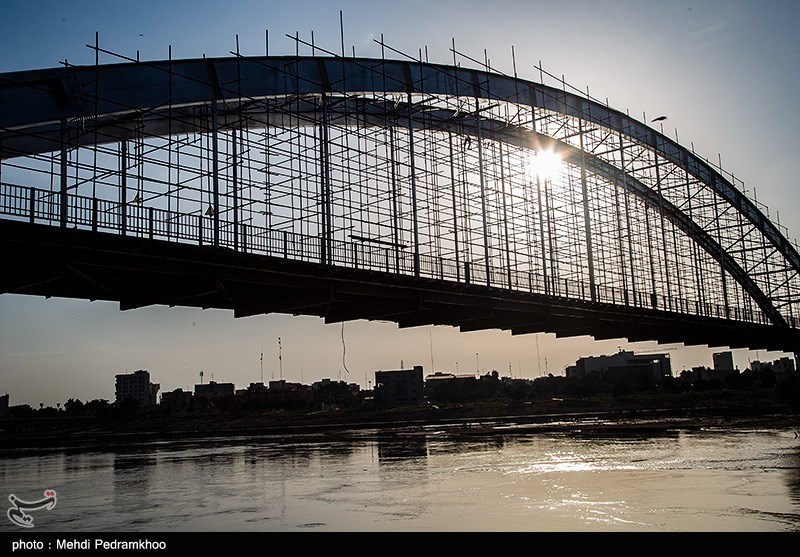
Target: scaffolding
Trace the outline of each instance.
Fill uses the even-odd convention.
[[[453,66],[436,65],[401,53],[380,40],[381,59],[345,57],[296,38],[296,56],[246,57],[235,51],[224,67],[236,70],[211,82],[179,61],[142,62],[94,46],[95,67],[65,67],[62,74],[72,80],[65,102],[78,112],[57,122],[0,126],[0,212],[4,218],[145,238],[204,245],[276,257],[606,304],[654,309],[673,313],[796,327],[800,300],[797,249],[785,239],[786,229],[768,220],[766,208],[748,197],[743,183],[655,130],[572,88],[540,68],[539,83],[506,75],[457,51],[453,43]],[[128,105],[103,82],[107,67],[99,64],[100,53],[122,59],[120,66],[138,67],[151,80],[147,106]],[[203,102],[176,102],[176,90],[189,84],[212,91]],[[286,93],[253,94],[255,74]],[[401,85],[387,51],[404,59],[409,72]],[[323,62],[326,80],[309,84],[308,65]],[[49,95],[39,80],[25,82],[32,95]],[[561,162],[545,172],[539,162],[548,155]],[[0,80],[19,87],[20,76],[5,74]],[[467,74],[460,62],[482,65]],[[358,88],[347,75],[359,71]],[[312,56],[300,55],[300,47],[310,47]]]

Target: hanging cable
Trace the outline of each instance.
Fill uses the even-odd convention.
[[[344,331],[345,324],[346,323],[342,322],[341,331],[341,336],[343,352],[342,357],[342,363],[346,373],[350,373],[347,367],[346,362],[346,347]]]

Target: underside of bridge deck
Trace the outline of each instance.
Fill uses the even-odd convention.
[[[468,331],[500,328],[516,335],[544,332],[563,337],[588,335],[597,339],[658,340],[662,342],[796,352],[800,346],[800,330],[730,320],[670,313],[662,310],[600,304],[539,294],[352,268],[346,268],[238,252],[227,249],[105,234],[0,219],[0,247],[5,269],[0,278],[0,292],[42,296],[117,301],[122,311],[153,305],[227,309],[237,318],[270,313],[317,316],[330,323],[361,319],[394,322],[400,326],[449,325]]]

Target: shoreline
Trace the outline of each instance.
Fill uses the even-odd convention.
[[[63,428],[10,433],[6,430],[0,438],[0,453],[5,457],[62,452],[84,452],[120,449],[139,446],[144,443],[173,442],[194,442],[205,440],[278,438],[285,441],[312,435],[357,434],[373,429],[378,436],[388,432],[424,432],[431,429],[445,429],[447,433],[462,435],[491,435],[550,434],[644,436],[662,434],[675,430],[695,430],[715,428],[750,427],[792,429],[800,432],[800,414],[795,409],[780,407],[736,407],[715,406],[702,408],[604,409],[562,412],[494,413],[466,412],[437,416],[437,410],[410,409],[406,414],[382,415],[362,416],[360,420],[346,419],[347,415],[324,415],[316,414],[278,419],[273,416],[226,420],[219,416],[204,416],[200,418],[125,422],[101,424],[85,423],[96,426],[71,430],[58,423]]]

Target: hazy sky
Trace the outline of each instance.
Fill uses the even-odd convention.
[[[284,35],[297,33],[331,50],[340,50],[339,10],[343,10],[346,47],[360,56],[379,56],[374,39],[382,34],[389,45],[412,54],[426,47],[431,62],[451,63],[450,40],[455,37],[457,49],[479,60],[487,52],[493,66],[511,73],[513,44],[520,77],[537,78],[533,65],[541,61],[545,69],[569,82],[637,118],[666,114],[665,132],[674,137],[677,127],[680,142],[716,162],[719,152],[724,167],[757,191],[758,199],[778,211],[792,238],[800,235],[800,195],[795,181],[800,141],[800,32],[800,2],[771,0],[503,1],[261,1],[139,0],[135,2],[4,0],[0,1],[0,72],[53,67],[66,58],[73,64],[94,64],[94,53],[86,47],[99,31],[101,47],[145,59],[166,59],[170,44],[175,58],[230,55],[237,33],[243,55],[264,54],[265,30],[269,28],[270,54],[293,54],[295,43]],[[660,347],[655,343],[595,342],[587,337],[557,340],[553,334],[513,336],[500,331],[462,333],[451,327],[400,329],[389,323],[350,322],[345,325],[347,373],[343,363],[341,325],[325,325],[320,318],[273,315],[236,319],[228,311],[154,307],[120,313],[116,303],[1,295],[0,300],[0,391],[10,392],[12,404],[54,404],[70,397],[113,399],[115,374],[145,368],[165,391],[197,384],[201,368],[208,379],[234,382],[239,388],[260,379],[260,352],[264,353],[264,379],[279,378],[277,337],[283,338],[283,379],[308,383],[329,376],[367,385],[376,370],[418,364],[444,371],[497,370],[506,375],[534,377],[547,372],[559,374],[579,356],[613,353],[620,347],[646,351]],[[668,345],[675,369],[710,364],[713,349]],[[783,354],[736,350],[734,360],[742,370],[751,358],[773,359]],[[101,56],[101,63],[119,61]]]

